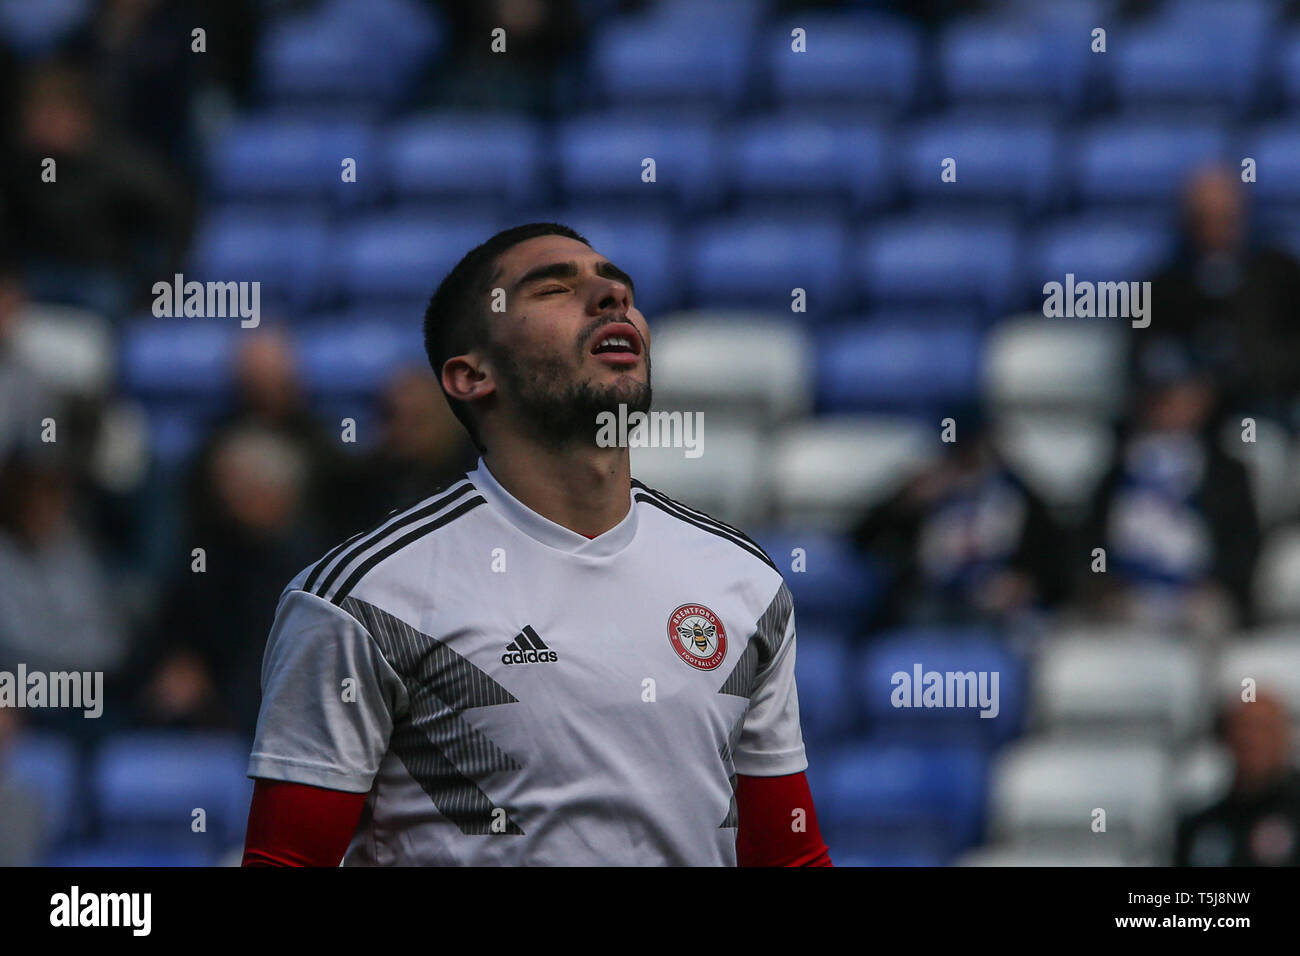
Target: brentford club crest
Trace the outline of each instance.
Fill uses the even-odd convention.
[[[667,630],[670,642],[680,658],[693,667],[703,670],[711,670],[717,667],[725,657],[727,646],[725,628],[717,616],[707,607],[696,604],[686,604],[677,608],[669,618]]]

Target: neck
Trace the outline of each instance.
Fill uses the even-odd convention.
[[[544,445],[520,436],[494,435],[491,439],[483,461],[502,487],[521,503],[549,520],[578,533],[589,536],[602,534],[622,521],[628,513],[631,481],[628,449],[617,447],[575,446],[557,447]]]

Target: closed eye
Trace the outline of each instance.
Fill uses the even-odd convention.
[[[542,296],[569,291],[567,287],[554,287],[546,289],[540,290],[537,294]]]

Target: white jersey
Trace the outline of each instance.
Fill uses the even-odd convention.
[[[282,595],[264,656],[261,707],[248,775],[368,794],[361,820],[344,860],[345,865],[736,865],[735,774],[776,777],[807,769],[796,696],[794,615],[790,593],[769,557],[743,533],[634,482],[629,513],[617,526],[591,540],[535,513],[506,492],[481,463],[466,478],[340,545],[294,579]]]

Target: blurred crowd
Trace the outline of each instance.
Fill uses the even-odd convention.
[[[0,161],[0,669],[97,670],[107,675],[109,700],[102,720],[35,710],[22,720],[93,743],[127,728],[225,729],[251,736],[257,713],[261,654],[282,586],[328,547],[472,466],[472,450],[419,356],[373,397],[374,424],[352,445],[314,407],[300,376],[291,315],[272,315],[242,337],[229,369],[229,397],[205,425],[198,448],[179,464],[158,461],[143,413],[112,375],[78,350],[87,342],[113,344],[124,319],[149,307],[151,283],[182,270],[204,199],[203,144],[256,99],[254,57],[259,34],[276,15],[311,6],[310,0],[103,0],[42,45],[0,44],[4,160]],[[1119,621],[1216,640],[1257,623],[1255,579],[1263,532],[1252,477],[1222,439],[1249,417],[1300,435],[1300,265],[1290,254],[1255,243],[1237,170],[1209,167],[1185,184],[1180,248],[1151,279],[1155,326],[1129,335],[1128,394],[1110,459],[1085,511],[1066,515],[1046,502],[999,452],[987,408],[954,409],[962,437],[885,500],[865,507],[851,534],[857,548],[890,569],[888,591],[860,627],[861,639],[902,626],[983,624],[1015,627],[1047,618]],[[483,42],[459,42],[420,85],[411,107],[446,105],[557,114],[581,79],[574,66],[586,37],[578,1],[431,2],[456,37],[477,37],[505,25],[516,55],[492,58]],[[1285,706],[1263,700],[1224,712],[1219,728],[1237,767],[1233,793],[1178,829],[1179,862],[1296,862],[1300,838],[1260,846],[1250,822],[1278,813],[1300,832],[1300,789],[1291,766]],[[932,0],[907,10],[923,24],[981,7],[977,2]],[[21,797],[0,781],[0,819],[21,817]],[[189,56],[192,25],[201,20],[207,31],[205,56]],[[15,730],[16,717],[0,710],[0,749]],[[45,159],[55,159],[57,188],[40,180]],[[0,861],[24,855],[0,841]],[[0,827],[0,839],[19,840],[20,829]],[[786,10],[839,4],[786,3]],[[603,4],[624,11],[646,4]]]

